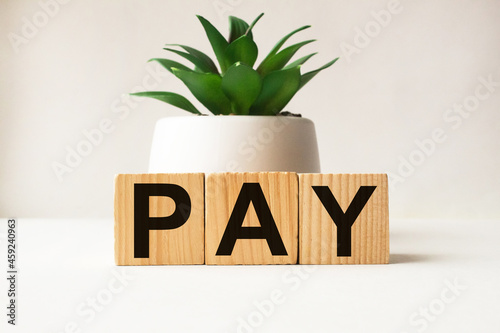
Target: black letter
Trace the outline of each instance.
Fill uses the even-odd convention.
[[[361,186],[349,206],[345,213],[344,213],[328,186],[312,186],[312,187],[337,227],[337,256],[351,256],[351,228],[360,213],[375,190],[376,186]]]
[[[134,258],[149,258],[149,230],[165,230],[178,228],[184,224],[189,217],[191,210],[191,203],[189,195],[181,186],[173,184],[157,184],[151,183],[149,184],[134,184]],[[176,205],[175,211],[171,216],[165,217],[149,217],[149,196],[165,196],[173,199]]]
[[[217,251],[216,255],[231,255],[237,239],[266,239],[269,247],[273,256],[283,255],[286,256],[287,252],[283,243],[271,212],[259,183],[244,183],[239,194],[220,244]],[[250,204],[252,202],[259,221],[262,227],[243,227],[242,225]]]

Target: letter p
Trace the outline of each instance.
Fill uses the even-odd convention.
[[[134,258],[149,258],[149,230],[167,230],[179,228],[186,223],[190,215],[191,209],[191,200],[186,190],[179,185],[171,184],[141,183],[134,184]],[[170,216],[162,217],[150,217],[149,210],[149,198],[154,196],[161,196],[170,197],[175,203],[175,210]]]

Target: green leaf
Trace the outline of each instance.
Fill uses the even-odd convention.
[[[184,65],[172,60],[159,58],[154,58],[147,61],[150,62],[155,61],[159,63],[163,66],[163,67],[172,73],[173,73],[172,68],[176,68],[188,71],[191,71],[191,69],[185,66]]]
[[[147,92],[130,93],[130,95],[136,96],[153,98],[167,103],[187,111],[196,114],[201,114],[191,102],[184,97],[178,94],[170,92],[152,91]]]
[[[222,89],[225,95],[231,100],[232,110],[234,114],[248,114],[250,107],[259,95],[262,87],[262,81],[260,75],[252,68],[244,64],[236,63],[228,69],[222,79]]]
[[[260,19],[264,14],[265,13],[261,13],[251,24],[248,28],[246,32],[245,31],[245,35],[247,35],[253,39],[252,32],[252,30],[255,25]]]
[[[211,73],[201,73],[190,71],[186,71],[173,68],[173,73],[180,79],[181,79],[195,97],[206,107],[214,114],[227,114],[231,113],[231,103],[222,91],[221,84],[222,79],[219,75]]]
[[[190,54],[198,59],[205,64],[204,68],[209,69],[208,72],[211,72],[217,74],[219,73],[217,67],[211,58],[204,53],[194,48],[185,45],[177,44],[167,44],[167,46],[177,46],[182,48]]]
[[[244,21],[243,20],[233,16],[229,16],[229,26],[230,32],[229,39],[229,43],[231,43],[240,37],[246,34],[247,31],[249,27],[249,25]],[[247,35],[251,38],[253,38],[252,34]]]
[[[317,52],[310,54],[299,59],[291,63],[284,67],[284,69],[287,69],[295,67],[302,65],[313,56],[317,54]]]
[[[302,75],[299,89],[300,89],[306,84],[317,74],[321,71],[333,65],[339,58],[337,58],[329,62],[323,66],[315,70],[314,70]]]
[[[210,42],[217,59],[221,68],[221,71],[224,73],[227,69],[225,57],[225,51],[228,45],[227,41],[217,29],[207,20],[198,14],[197,16],[203,27]]]
[[[311,27],[310,25],[306,25],[306,26],[301,27],[293,31],[284,37],[280,40],[278,42],[269,53],[263,61],[263,63],[273,56],[276,55],[281,48],[287,40],[295,34],[303,30],[307,29]]]
[[[280,112],[284,108],[299,89],[301,76],[300,75],[300,67],[295,67],[297,68],[285,69],[272,72],[263,79],[261,92],[257,99],[252,106],[250,110],[250,114],[257,115],[274,115]]]
[[[249,36],[243,35],[229,45],[226,50],[225,55],[226,60],[228,65],[232,65],[238,62],[241,62],[251,67],[254,65],[258,55],[258,49],[255,43]]]
[[[290,60],[301,47],[315,41],[316,40],[309,40],[299,43],[295,44],[286,48],[275,55],[264,61],[260,65],[257,70],[260,74],[264,76],[273,71],[282,69]]]
[[[191,62],[195,65],[195,71],[205,73],[211,73],[218,74],[217,68],[216,70],[215,68],[216,72],[212,72],[214,70],[203,61],[196,57],[191,54],[173,49],[167,48],[163,49],[177,54],[183,57]]]

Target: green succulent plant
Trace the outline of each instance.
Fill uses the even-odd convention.
[[[229,16],[229,38],[227,39],[207,20],[201,16],[197,16],[203,27],[215,54],[219,68],[209,56],[202,52],[189,46],[178,44],[167,44],[165,50],[176,54],[184,58],[193,64],[195,68],[190,68],[178,62],[169,59],[155,58],[148,60],[157,62],[183,82],[197,100],[215,115],[275,115],[281,112],[295,94],[317,74],[335,63],[338,58],[331,61],[316,70],[301,74],[301,66],[316,53],[310,54],[291,62],[292,58],[299,49],[316,40],[309,40],[294,44],[282,49],[287,40],[297,33],[310,27],[306,25],[291,32],[279,40],[262,62],[254,69],[258,54],[258,48],[253,39],[252,30],[254,26],[264,14],[262,13],[250,24],[234,16]],[[202,114],[188,99],[176,93],[159,91],[136,92],[130,95],[154,98],[195,114]]]

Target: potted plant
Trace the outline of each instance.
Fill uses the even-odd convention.
[[[291,61],[298,50],[315,40],[307,40],[281,49],[289,38],[310,26],[300,27],[282,38],[254,70],[259,50],[253,39],[252,29],[264,14],[260,14],[250,25],[241,19],[229,16],[230,31],[228,40],[205,18],[197,16],[203,27],[215,54],[218,65],[206,54],[189,46],[169,43],[165,49],[188,60],[193,66],[189,67],[169,59],[154,58],[149,61],[156,61],[182,81],[197,100],[215,116],[206,117],[186,98],[176,93],[159,91],[139,92],[131,95],[154,98],[197,115],[199,117],[168,117],[159,120],[156,125],[151,152],[149,173],[180,172],[273,171],[320,172],[319,157],[314,124],[310,120],[283,110],[293,96],[319,72],[331,66],[338,58],[315,70],[302,74],[301,66],[316,53]]]

